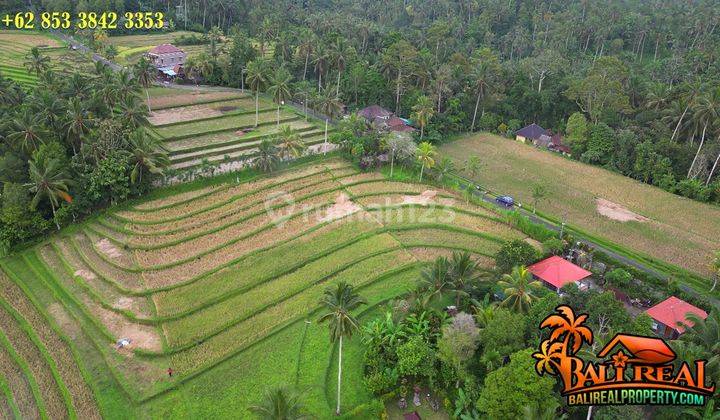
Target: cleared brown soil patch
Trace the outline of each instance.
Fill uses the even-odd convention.
[[[620,205],[601,198],[596,199],[598,213],[610,219],[622,222],[636,221],[637,222],[647,222],[648,219],[629,210]]]
[[[110,264],[100,256],[92,245],[92,240],[85,235],[81,233],[74,236],[73,240],[82,258],[86,259],[91,266],[92,264],[93,270],[96,274],[115,281],[125,288],[132,290],[141,290],[143,285],[142,279],[138,273],[123,270]]]
[[[347,194],[343,193],[339,193],[336,198],[334,204],[328,208],[324,216],[319,219],[322,221],[327,221],[337,219],[351,214],[361,210],[361,207],[350,200]]]
[[[201,104],[153,111],[147,120],[154,125],[160,125],[178,122],[191,121],[199,119],[220,116],[228,112],[238,109],[238,105],[245,102],[242,100],[225,103],[217,103]]]

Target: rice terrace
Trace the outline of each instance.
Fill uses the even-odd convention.
[[[717,418],[720,414],[720,224],[720,19],[716,2],[569,1],[249,1],[0,1],[0,419],[377,419],[384,420],[645,419]],[[614,391],[656,390],[624,406],[602,395],[608,383]],[[666,389],[694,396],[692,400],[669,398]]]

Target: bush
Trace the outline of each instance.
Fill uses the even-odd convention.
[[[685,197],[705,202],[709,201],[712,193],[712,190],[697,179],[685,179],[675,183],[675,188],[677,193]]]
[[[538,258],[538,252],[529,244],[522,240],[513,240],[513,241],[505,243],[497,253],[495,259],[498,270],[502,273],[506,273],[511,271],[513,267],[522,265],[526,266],[535,262]]]
[[[611,285],[621,289],[624,289],[628,287],[633,278],[631,274],[627,271],[621,268],[616,268],[607,273],[605,277],[608,283]]]
[[[546,255],[558,255],[563,253],[565,247],[565,243],[561,240],[556,238],[550,238],[542,243],[544,251]]]

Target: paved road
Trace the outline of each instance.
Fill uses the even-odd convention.
[[[573,233],[575,239],[591,248],[599,251],[607,255],[614,260],[657,278],[667,281],[669,277],[666,273],[658,271],[636,260],[627,257],[583,237],[577,233]],[[526,216],[533,222],[544,226],[551,230],[559,233],[562,227],[527,210],[516,206],[515,210]],[[474,189],[474,195],[481,198],[484,202],[488,203],[500,209],[508,209],[495,201],[496,197],[483,191]],[[680,288],[691,295],[707,299],[715,306],[720,306],[720,300],[710,296],[703,296],[694,289],[684,284],[679,284]],[[473,181],[458,175],[454,175],[473,185],[476,185]]]

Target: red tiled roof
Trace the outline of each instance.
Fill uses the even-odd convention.
[[[359,111],[358,115],[362,116],[371,121],[378,117],[389,117],[393,113],[389,111],[378,105],[371,105]]]
[[[646,312],[650,317],[675,330],[680,333],[684,332],[685,328],[681,323],[692,327],[692,322],[686,319],[686,315],[690,313],[694,314],[703,319],[707,318],[708,314],[703,310],[692,305],[674,296],[672,296],[667,299],[650,308]]]
[[[149,51],[149,53],[158,55],[161,54],[175,53],[179,52],[183,52],[182,50],[178,48],[171,44],[162,44],[155,47]]]
[[[552,285],[557,288],[561,288],[565,285],[571,283],[581,280],[591,275],[592,273],[574,264],[569,262],[558,256],[552,256],[527,268],[531,273],[542,280]]]

